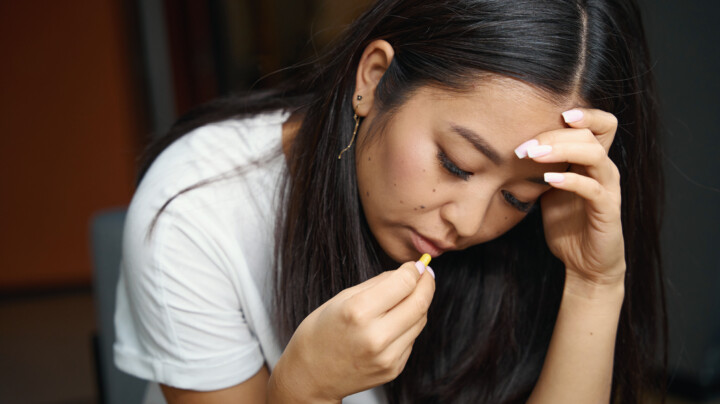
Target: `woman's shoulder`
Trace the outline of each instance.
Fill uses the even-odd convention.
[[[136,234],[147,231],[153,226],[174,226],[185,221],[193,221],[193,227],[208,229],[213,226],[215,235],[221,230],[239,237],[235,228],[240,226],[257,230],[273,226],[276,197],[285,167],[285,160],[280,149],[282,126],[288,114],[279,111],[245,118],[222,121],[201,127],[183,136],[163,151],[153,163],[136,190],[128,210],[126,229]]]
[[[221,121],[202,126],[188,133],[175,141],[159,154],[148,170],[137,188],[134,199],[149,197],[159,200],[163,203],[185,189],[203,182],[209,186],[197,187],[204,194],[226,190],[230,191],[237,187],[227,187],[227,181],[216,181],[220,178],[254,177],[260,174],[267,176],[269,171],[274,172],[285,163],[281,156],[282,126],[289,114],[281,110],[251,116]]]
[[[289,114],[282,111],[274,111],[241,118],[237,118],[216,122],[199,127],[178,139],[160,153],[148,170],[143,181],[156,179],[171,170],[171,178],[177,178],[183,175],[196,177],[200,179],[221,173],[260,159],[279,150],[282,139],[282,126]]]

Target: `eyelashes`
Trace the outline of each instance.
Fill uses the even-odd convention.
[[[466,181],[472,176],[472,173],[462,170],[448,158],[446,154],[441,150],[438,153],[438,158],[445,169],[452,174]]]
[[[467,182],[473,174],[470,172],[465,171],[461,169],[453,162],[449,158],[442,150],[439,150],[437,156],[443,167],[451,174]],[[502,194],[507,203],[516,209],[524,213],[528,213],[536,204],[532,202],[524,202],[519,200],[513,195],[507,191],[503,190]]]
[[[530,211],[535,204],[530,202],[523,202],[517,199],[515,196],[508,192],[503,190],[502,193],[505,199],[514,207],[522,212],[526,213]]]

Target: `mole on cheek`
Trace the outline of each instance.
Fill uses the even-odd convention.
[[[405,203],[401,200],[399,201],[401,205],[402,204]]]
[[[371,157],[368,157],[368,161],[371,161]]]
[[[436,192],[436,189],[433,189],[432,192]]]
[[[425,209],[425,206],[423,205],[420,206],[421,209]]]
[[[366,192],[366,195],[368,198],[370,194],[368,193],[370,192]],[[506,219],[507,219],[507,218],[506,217]]]

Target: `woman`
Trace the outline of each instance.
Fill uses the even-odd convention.
[[[140,185],[129,210],[118,299],[116,362],[121,369],[159,383],[169,403],[253,402],[530,403],[640,402],[656,389],[654,376],[664,344],[665,317],[658,244],[660,181],[653,86],[638,6],[631,0],[480,1],[381,0],[360,17],[303,78],[276,89],[213,102],[180,120],[168,135],[151,146]],[[415,262],[423,252],[433,256],[432,268]]]

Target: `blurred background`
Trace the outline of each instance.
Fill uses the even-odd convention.
[[[134,190],[139,154],[153,137],[167,130],[177,117],[202,102],[233,91],[269,86],[283,78],[285,72],[270,74],[317,53],[372,0],[33,0],[0,0],[0,299],[0,403],[134,403],[143,383],[115,371],[107,361],[112,333],[109,313],[114,297],[112,272],[125,208]],[[703,0],[643,0],[642,5],[661,97],[667,203],[663,233],[671,338],[669,380],[674,403],[720,403],[720,163],[714,152],[720,149],[720,78],[719,29],[714,17],[720,14],[720,3]]]

